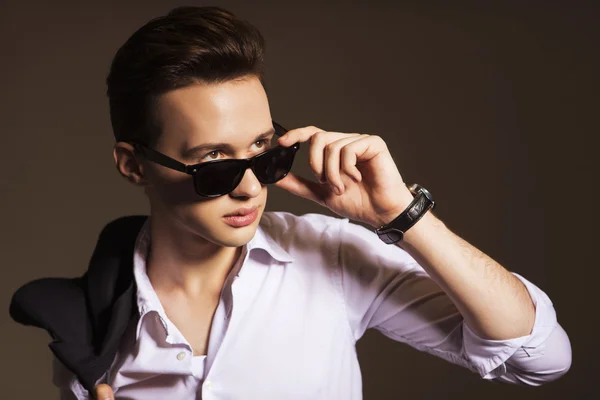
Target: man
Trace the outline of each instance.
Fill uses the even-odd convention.
[[[389,337],[469,369],[486,379],[537,386],[567,373],[571,362],[570,343],[546,294],[522,276],[510,272],[450,231],[431,211],[434,204],[430,193],[417,185],[407,187],[381,137],[367,134],[330,132],[311,126],[286,131],[272,117],[264,88],[263,39],[256,28],[223,9],[212,7],[180,7],[140,28],[117,52],[107,81],[112,125],[117,142],[113,152],[117,169],[124,178],[145,190],[151,207],[150,217],[125,217],[109,223],[102,231],[86,274],[76,279],[42,279],[25,285],[14,295],[10,314],[19,322],[47,329],[54,339],[50,346],[55,356],[55,380],[64,398],[186,399],[191,398],[266,399],[360,399],[362,390],[355,344],[367,328],[376,328]],[[328,208],[342,219],[313,213],[299,216],[286,212],[264,212],[269,183]],[[309,163],[317,182],[289,173],[296,152],[301,144],[309,149]],[[368,223],[375,232],[349,221]]]

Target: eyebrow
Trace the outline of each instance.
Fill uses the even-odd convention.
[[[191,159],[207,150],[213,150],[218,148],[226,150],[229,152],[233,152],[234,148],[231,144],[224,142],[215,142],[211,143],[205,143],[201,145],[195,146],[186,150],[182,152],[182,157],[186,159]],[[267,131],[262,133],[255,137],[251,144],[259,140],[268,138],[275,133],[275,128],[273,127]]]

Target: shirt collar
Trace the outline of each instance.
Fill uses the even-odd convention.
[[[151,311],[157,311],[166,330],[168,330],[163,318],[165,312],[156,293],[153,288],[146,271],[146,263],[150,242],[150,235],[149,228],[150,218],[148,218],[140,230],[135,245],[133,259],[134,278],[137,286],[137,304],[140,317],[137,328],[136,335],[136,340],[139,336],[141,326],[141,322],[145,314]]]
[[[162,317],[165,313],[162,305],[152,286],[146,271],[146,261],[150,243],[150,234],[149,227],[151,218],[147,218],[139,233],[135,244],[133,265],[134,273],[134,277],[137,287],[137,303],[139,312],[141,317],[149,311],[157,311]],[[269,229],[270,225],[266,218],[262,218],[252,239],[244,246],[244,250],[241,256],[243,261],[249,253],[256,249],[262,249],[274,259],[280,262],[285,263],[291,262],[295,259],[273,239]],[[234,268],[236,269],[235,274],[239,276],[244,262],[237,262]]]
[[[254,249],[263,249],[273,258],[278,261],[286,263],[294,261],[294,258],[273,239],[269,229],[269,224],[264,222],[266,218],[262,218],[260,223],[254,236],[247,244],[248,253]]]

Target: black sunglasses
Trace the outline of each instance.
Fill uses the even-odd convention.
[[[196,193],[203,197],[212,198],[221,196],[230,193],[240,184],[247,168],[251,168],[258,180],[263,184],[272,184],[284,178],[291,169],[295,155],[300,146],[299,142],[287,148],[279,145],[253,157],[245,159],[234,159],[216,160],[190,165],[186,165],[141,143],[134,142],[130,143],[143,154],[147,159],[165,167],[192,175]],[[279,137],[288,131],[273,120],[274,133]]]

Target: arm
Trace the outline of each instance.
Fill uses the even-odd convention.
[[[404,239],[396,244],[408,252],[424,269],[452,300],[457,307],[470,329],[482,338],[499,340],[516,338],[530,334],[534,325],[535,311],[534,303],[525,286],[519,279],[485,254],[449,230],[430,210],[405,234]]]
[[[532,325],[526,334],[515,337],[510,333],[506,339],[500,336],[496,339],[485,338],[470,327],[454,300],[418,261],[401,247],[382,243],[374,232],[345,220],[340,226],[340,260],[343,294],[351,326],[356,339],[360,338],[366,329],[374,328],[391,338],[469,369],[484,378],[513,383],[536,385],[556,379],[568,371],[571,360],[571,351],[568,337],[557,322],[555,311],[548,296],[536,286],[519,275],[507,271],[524,289],[535,310]],[[496,324],[503,332],[502,322],[494,318]],[[514,324],[512,318],[506,324]],[[437,242],[438,248],[445,245]],[[519,327],[514,331],[519,335]]]
[[[488,379],[505,375],[510,364],[512,371],[523,371],[522,382],[535,382],[536,373],[546,376],[543,380],[555,379],[569,369],[571,361],[570,344],[566,335],[561,333],[551,301],[539,288],[505,269],[451,232],[429,212],[407,233],[403,247],[382,243],[374,232],[350,223],[341,223],[340,252],[340,280],[352,331],[357,339],[368,327],[376,327],[387,335],[470,368]],[[338,215],[376,227],[387,224],[407,208],[413,199],[383,139],[376,135],[322,131],[313,125],[289,131],[277,140],[283,146],[310,141],[310,166],[319,183],[291,173],[277,183],[278,187],[325,206]],[[535,363],[524,362],[517,349],[533,350]]]

